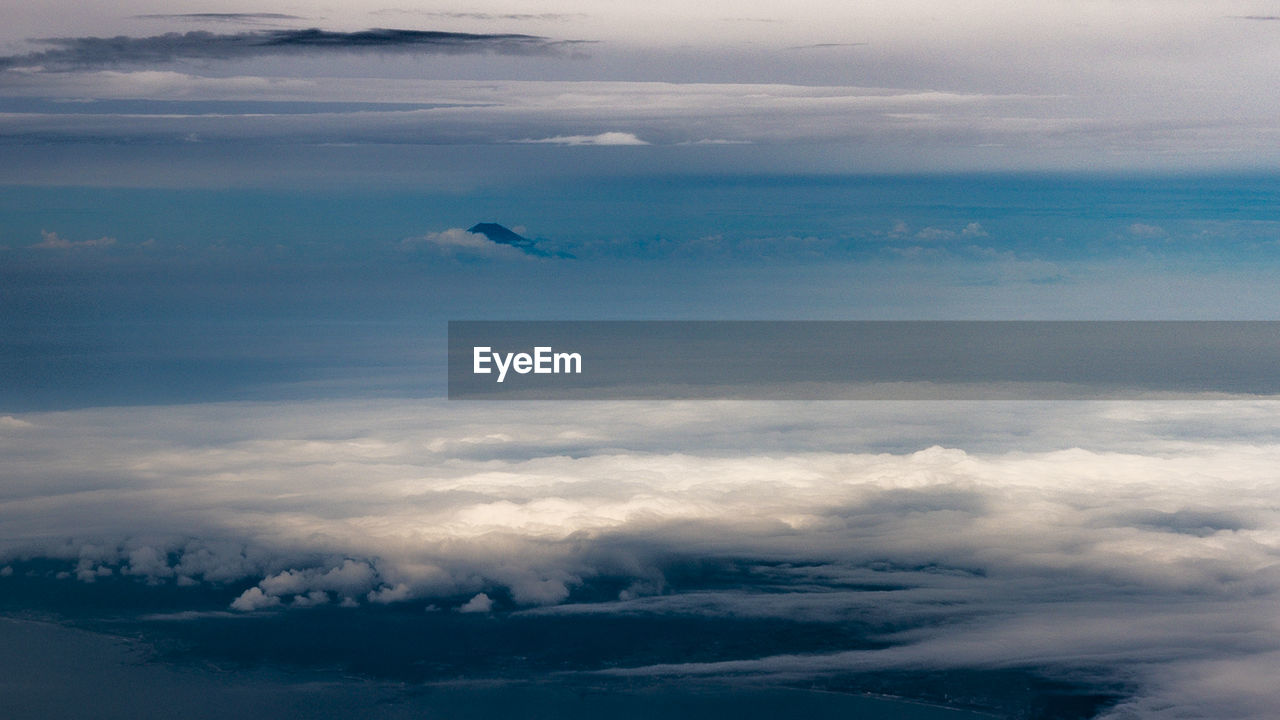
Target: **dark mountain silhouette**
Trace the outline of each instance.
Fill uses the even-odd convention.
[[[471,233],[483,235],[491,241],[497,243],[511,245],[523,249],[534,247],[534,241],[524,237],[497,223],[478,223],[467,230]]]
[[[482,235],[494,243],[512,246],[528,254],[543,257],[559,257],[572,258],[573,256],[566,253],[551,253],[536,247],[537,241],[525,237],[498,223],[477,223],[467,230],[471,233]]]

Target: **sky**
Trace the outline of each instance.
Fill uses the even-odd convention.
[[[90,701],[103,717],[153,717],[167,702],[297,717],[705,716],[709,705],[743,718],[793,713],[820,717],[1265,718],[1273,712],[1280,527],[1274,504],[1280,421],[1275,398],[1061,401],[448,401],[445,328],[453,320],[1280,320],[1280,148],[1273,96],[1280,77],[1280,7],[1258,1],[833,2],[643,3],[511,0],[449,3],[0,2],[0,540],[0,663],[22,667],[0,690],[21,717],[81,717]],[[499,222],[528,241],[507,245],[469,228]]]
[[[348,176],[376,170],[378,183],[451,183],[514,173],[669,172],[802,172],[1058,169],[1267,169],[1276,162],[1271,89],[1276,82],[1275,11],[1264,2],[1054,2],[1030,6],[1006,2],[737,3],[724,5],[522,2],[390,7],[380,3],[316,4],[249,10],[235,3],[127,3],[87,8],[75,3],[6,3],[6,28],[0,39],[4,135],[14,157],[5,167],[7,182],[109,185],[256,184],[301,181],[312,168],[280,164],[281,156]],[[233,163],[219,160],[227,145],[258,149]],[[479,164],[457,147],[501,148]],[[614,150],[560,152],[567,147],[608,146]],[[371,151],[396,145],[393,161]]]

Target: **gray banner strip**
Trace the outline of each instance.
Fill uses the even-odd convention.
[[[452,321],[448,329],[448,394],[450,399],[880,399],[1163,399],[1280,394],[1280,322],[1262,321],[602,321]]]

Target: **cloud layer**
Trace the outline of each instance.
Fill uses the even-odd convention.
[[[1188,144],[1206,149],[1200,159],[1246,157],[1250,163],[1271,156],[1277,132],[1269,119],[1250,114],[1187,120],[1132,113],[1095,113],[1071,96],[995,91],[966,92],[908,88],[770,83],[674,83],[623,81],[510,80],[474,81],[368,77],[264,75],[216,77],[180,72],[158,59],[145,69],[110,68],[106,58],[149,55],[302,53],[359,50],[396,53],[555,52],[561,46],[542,38],[420,33],[386,37],[376,34],[291,32],[288,41],[268,41],[266,32],[190,39],[191,34],[137,44],[127,37],[119,49],[113,39],[8,59],[7,93],[83,101],[129,99],[138,109],[125,112],[109,103],[49,101],[36,111],[0,113],[0,136],[42,144],[142,145],[150,148],[225,143],[326,147],[499,145],[518,153],[587,146],[648,145],[669,149],[672,158],[656,161],[662,168],[697,163],[858,171],[889,168],[1017,167],[1031,159],[1067,167],[1156,166],[1182,157]],[[17,68],[19,64],[46,63],[60,73]],[[301,115],[292,103],[329,103]],[[178,105],[174,102],[218,102],[218,107]]]
[[[194,5],[166,8],[171,13],[119,16],[109,9],[70,7],[11,13],[2,97],[97,98],[106,76],[67,78],[126,68],[144,73],[189,72],[188,93],[226,84],[227,60],[243,82],[237,99],[268,103],[283,86],[309,85],[322,101],[342,102],[353,89],[387,103],[395,96],[434,99],[419,81],[476,80],[511,90],[514,82],[560,84],[548,107],[534,109],[526,84],[491,114],[478,111],[451,129],[430,118],[343,117],[350,138],[302,125],[264,133],[254,112],[228,112],[218,128],[185,127],[189,119],[131,127],[127,118],[99,119],[105,128],[67,130],[61,111],[7,120],[0,133],[32,142],[119,140],[121,133],[146,146],[194,137],[337,143],[452,143],[556,140],[549,149],[613,132],[628,133],[655,145],[722,141],[716,157],[731,156],[753,171],[763,159],[786,160],[790,172],[812,172],[825,158],[841,170],[1026,169],[1238,168],[1274,165],[1277,129],[1268,99],[1277,52],[1268,31],[1270,14],[1240,14],[1184,3],[1175,9],[1145,0],[1120,4],[1038,3],[1034,6],[987,2],[956,9],[925,2],[799,3],[735,19],[670,2],[600,8],[568,0],[526,14],[495,7],[462,12],[329,7],[305,2],[280,12],[212,13]],[[825,88],[889,88],[899,102],[815,103]],[[628,83],[642,92],[595,99],[572,83]],[[370,27],[385,15],[429,20],[431,29]],[[674,95],[702,95],[715,86],[734,86],[736,97],[704,98],[690,109]],[[266,28],[263,23],[296,24],[304,19],[322,28]],[[776,87],[804,88],[802,98],[778,97]],[[129,98],[147,99],[145,77],[126,80],[142,90]],[[190,22],[208,23],[208,29],[186,33]],[[230,23],[257,23],[222,33]],[[152,33],[161,21],[175,32]]]
[[[1271,402],[1190,403],[796,404],[533,404],[499,408],[440,403],[236,405],[101,410],[17,416],[0,428],[6,458],[0,516],[6,566],[39,557],[66,559],[69,583],[122,575],[158,583],[252,582],[229,608],[241,612],[316,606],[432,602],[460,612],[593,613],[776,618],[879,626],[888,648],[619,669],[628,675],[759,675],[786,680],[885,669],[1031,669],[1060,679],[1124,681],[1138,689],[1114,717],[1154,717],[1172,704],[1193,717],[1264,717],[1276,698],[1266,672],[1280,648],[1272,617],[1280,582],[1280,516],[1274,507],[1280,416]],[[685,561],[738,564],[735,583],[690,586],[672,574]],[[586,602],[580,593],[607,580],[615,595]]]

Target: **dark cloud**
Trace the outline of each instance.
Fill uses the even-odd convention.
[[[336,51],[368,51],[437,54],[492,53],[519,55],[555,54],[563,43],[542,37],[519,34],[480,34],[379,28],[350,32],[311,29],[258,31],[222,34],[199,31],[143,37],[118,36],[109,38],[95,37],[48,38],[37,41],[53,47],[49,50],[0,58],[0,69],[36,66],[57,70],[99,67],[121,64],[146,64],[188,59],[229,60],[271,55]]]

